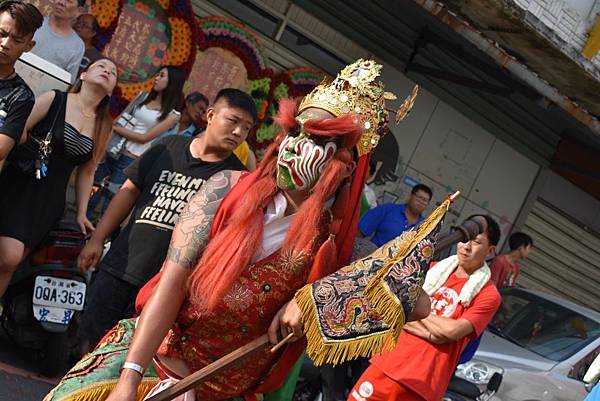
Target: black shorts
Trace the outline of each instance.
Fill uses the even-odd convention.
[[[78,336],[80,340],[89,340],[91,344],[97,344],[108,331],[116,325],[119,320],[135,316],[135,301],[139,288],[100,269],[97,273],[88,289],[86,300],[86,306],[80,324],[78,331]]]

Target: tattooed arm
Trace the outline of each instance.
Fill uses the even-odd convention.
[[[240,171],[225,171],[213,175],[197,194],[192,198],[180,216],[172,237],[167,256],[166,263],[177,265],[186,269],[188,273],[199,259],[207,243],[211,224],[222,199],[240,177]]]
[[[240,173],[236,171],[223,171],[212,176],[189,202],[183,212],[173,232],[167,258],[163,266],[162,276],[150,299],[144,308],[137,325],[135,334],[127,356],[127,361],[136,363],[145,368],[149,366],[151,360],[163,339],[175,321],[178,312],[185,297],[186,283],[192,268],[201,255],[207,243],[211,224],[221,200],[239,178]],[[118,385],[107,400],[134,400],[137,388],[141,380],[140,375],[129,369],[123,369]]]

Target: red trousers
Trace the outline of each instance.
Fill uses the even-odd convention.
[[[374,366],[370,365],[352,389],[348,397],[348,401],[426,401],[421,396],[384,374],[381,370]]]

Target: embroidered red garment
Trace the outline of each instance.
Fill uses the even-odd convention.
[[[179,311],[176,321],[158,350],[158,355],[182,359],[192,371],[197,371],[225,355],[246,344],[265,333],[275,315],[280,309],[307,280],[309,265],[304,258],[293,255],[283,255],[277,252],[270,256],[248,267],[219,304],[213,315],[207,316],[200,314],[195,306],[186,300]],[[266,346],[264,350],[226,370],[195,388],[197,399],[212,400],[232,398],[253,390],[259,385],[261,379],[267,376],[281,354],[272,355]]]
[[[332,272],[349,261],[351,255],[353,240],[356,232],[359,214],[360,197],[368,166],[369,155],[365,155],[359,159],[352,181],[349,199],[345,205],[342,219],[335,243],[338,250],[338,263],[334,266],[319,266],[319,271],[306,270],[306,275],[303,282],[297,285],[287,298],[282,298],[277,308],[260,333],[253,337],[246,337],[246,342],[240,342],[238,346],[231,350],[243,345],[266,332],[273,316],[281,306],[293,298],[294,292],[306,284],[309,271],[312,281]],[[289,372],[305,348],[305,340],[294,342],[287,347],[278,361],[274,358],[270,362],[272,367],[270,370],[256,371],[264,380],[257,388],[247,387],[250,392],[267,393],[274,391],[282,385]],[[217,232],[223,228],[225,223],[234,211],[242,196],[258,177],[257,172],[244,175],[222,201],[212,223],[210,237],[213,238]],[[160,278],[160,272],[141,289],[136,300],[136,310],[140,313]],[[229,332],[225,330],[216,333],[215,341],[222,341],[224,336]],[[239,313],[250,318],[257,317],[257,324],[259,319],[253,312]],[[209,326],[209,320],[201,319],[199,326]],[[225,354],[214,352],[212,362]],[[236,382],[233,377],[229,376],[228,382]],[[176,348],[172,347],[170,352],[177,353]],[[176,326],[181,322],[177,317]],[[254,365],[244,363],[245,367]],[[231,329],[240,330],[239,326]],[[188,304],[184,303],[182,311]],[[180,315],[184,320],[187,316]],[[166,346],[161,352],[166,352]],[[184,358],[187,355],[182,350]]]
[[[349,199],[345,206],[343,216],[337,236],[336,243],[338,250],[338,263],[333,270],[348,263],[350,257],[358,223],[360,200],[363,185],[368,169],[368,162],[370,155],[365,155],[359,159],[352,182]],[[275,390],[282,385],[287,375],[302,353],[306,345],[305,340],[293,342],[287,347],[282,357],[262,384],[257,388],[252,390],[261,393],[267,393]],[[230,217],[242,196],[246,191],[257,179],[257,172],[243,176],[225,197],[221,203],[212,223],[210,237],[213,238],[218,231],[224,227],[224,223]],[[159,282],[160,272],[140,290],[136,302],[136,309],[139,314],[152,293],[154,286]],[[310,273],[312,279],[318,279],[333,271],[319,269]],[[294,293],[292,293],[282,305],[293,297]],[[306,283],[306,281],[296,288],[297,289]],[[266,332],[267,326],[261,335]]]
[[[264,393],[276,390],[283,382],[305,347],[304,341],[297,341],[287,348],[275,358],[266,359],[264,354],[258,356],[259,360],[251,358],[248,363],[244,363],[246,373],[253,373],[254,377],[265,379],[262,384],[255,380],[253,388],[247,386],[250,381],[249,377],[245,378],[244,386],[237,386],[239,391],[243,387],[251,393],[256,392]],[[295,280],[282,284],[287,288],[285,297],[279,289],[274,293],[277,297],[277,304],[269,305],[272,313],[267,314],[262,318],[257,315],[258,309],[254,310],[250,308],[244,313],[240,313],[232,320],[245,318],[254,321],[253,325],[254,329],[250,332],[251,325],[245,325],[249,332],[244,336],[235,338],[241,340],[237,345],[226,352],[218,347],[210,347],[212,352],[210,362],[243,345],[266,332],[276,312],[287,302],[293,298],[294,293],[306,283],[312,260],[303,268],[302,281]],[[257,178],[257,174],[253,173],[243,176],[223,200],[212,223],[210,236],[212,239],[223,226],[235,209],[242,195]],[[212,319],[201,318],[190,309],[190,304],[185,301],[176,320],[174,331],[170,332],[165,340],[174,343],[181,341],[175,339],[179,333],[182,337],[186,337],[181,330],[180,319],[189,323],[189,318],[194,316],[199,321],[195,328],[212,330],[211,325],[215,324],[219,325],[218,319]],[[160,280],[160,272],[140,290],[136,302],[136,310],[140,313],[152,293],[153,289]],[[187,361],[187,356],[194,357],[182,350],[178,351],[176,346],[168,346],[164,341],[159,353],[182,358],[188,363],[193,372],[197,369]],[[238,324],[227,329],[223,328],[215,332],[214,342],[218,343],[224,340],[227,334],[242,330]],[[268,258],[248,267],[251,271],[265,262],[272,266],[274,258],[278,258],[278,252]],[[228,369],[228,382],[234,383],[238,381]],[[283,266],[289,263],[284,254],[278,261]],[[269,366],[270,371],[263,368],[253,369],[259,366]],[[199,356],[197,365],[203,368],[202,362]],[[251,292],[243,291],[245,296],[250,296]],[[245,280],[247,269],[240,280]],[[213,388],[211,394],[221,391]],[[223,314],[217,313],[220,320]],[[237,288],[237,282],[232,291]],[[231,290],[226,298],[232,294]],[[237,392],[238,396],[244,392]],[[269,297],[269,303],[273,300]]]

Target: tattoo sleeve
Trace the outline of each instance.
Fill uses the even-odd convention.
[[[208,242],[211,225],[219,205],[221,201],[238,179],[240,173],[229,171],[222,171],[212,176],[190,200],[182,212],[173,232],[166,260],[191,270],[200,258]]]

